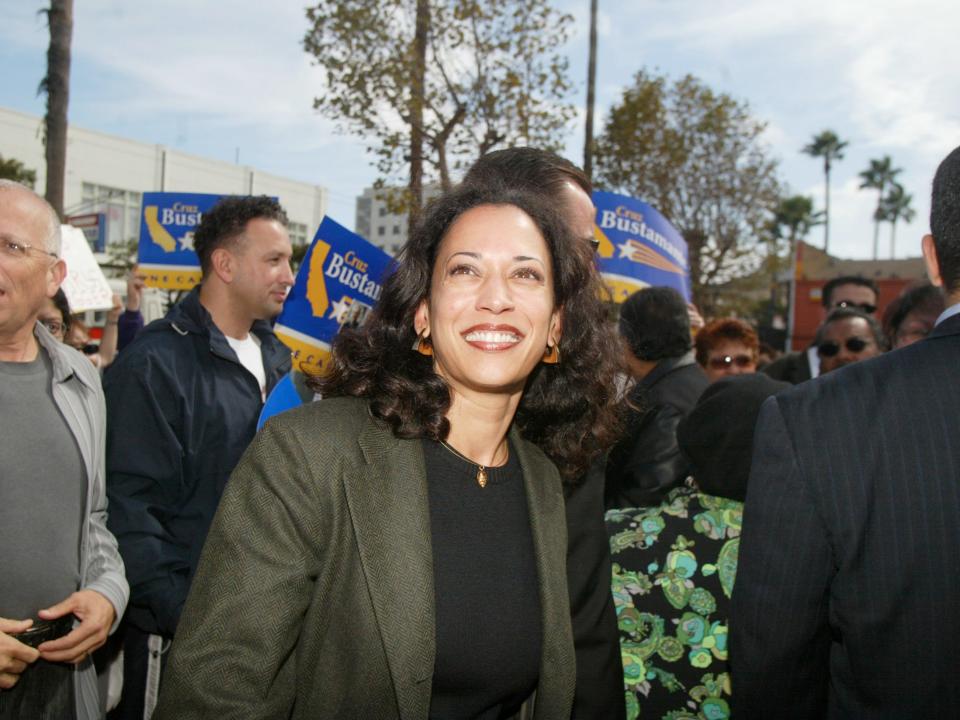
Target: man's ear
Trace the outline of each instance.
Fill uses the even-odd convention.
[[[933,235],[927,234],[922,237],[922,251],[929,280],[934,286],[943,287],[943,283],[940,271],[940,265],[937,255]]]
[[[215,274],[221,281],[228,284],[232,282],[234,275],[235,267],[233,254],[227,247],[218,247],[211,252],[210,261],[211,272]]]
[[[52,263],[47,273],[47,296],[51,298],[55,295],[65,278],[67,273],[66,264],[63,259],[59,258]]]

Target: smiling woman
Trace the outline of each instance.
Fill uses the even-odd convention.
[[[332,373],[318,382],[325,399],[269,421],[227,486],[178,630],[158,709],[161,718],[239,717],[300,717],[511,718],[535,701],[533,719],[569,717],[574,687],[574,655],[565,571],[565,517],[560,475],[577,476],[608,443],[617,423],[612,380],[619,352],[599,303],[599,278],[588,245],[570,234],[560,217],[534,197],[487,187],[459,189],[432,204],[384,285],[380,302],[362,328],[344,331],[334,345]]]

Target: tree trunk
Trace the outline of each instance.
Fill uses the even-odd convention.
[[[829,232],[830,210],[830,166],[829,157],[825,157],[824,169],[825,171],[825,211],[824,234],[824,253],[829,255]]]
[[[45,118],[46,189],[45,197],[62,219],[64,215],[64,195],[67,140],[67,124],[73,8],[73,0],[53,0],[47,13],[50,38],[47,57],[47,73],[42,85],[47,95],[47,110]]]
[[[895,259],[895,231],[897,219],[895,217],[891,219],[890,253],[890,258],[891,260]]]
[[[878,204],[875,213],[875,222],[873,246],[873,260],[877,261],[879,254],[879,238],[880,222],[883,194],[883,187],[882,184],[879,191]]]
[[[429,0],[417,0],[415,33],[413,51],[413,69],[410,115],[411,136],[408,211],[408,237],[411,237],[418,220],[423,200],[422,178],[423,174],[423,113],[427,39],[429,23]]]
[[[589,52],[587,87],[586,112],[583,170],[588,179],[592,180],[593,146],[594,146],[593,129],[595,94],[597,35],[596,23],[597,9],[597,0],[591,0],[590,17]]]

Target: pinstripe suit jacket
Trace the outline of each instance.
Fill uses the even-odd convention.
[[[370,416],[365,400],[336,398],[309,404],[270,419],[234,471],[213,522],[173,645],[156,716],[157,720],[257,719],[347,720],[351,718],[425,720],[429,710],[435,651],[433,561],[425,469],[419,441],[396,439],[385,423]],[[575,682],[575,664],[565,572],[566,539],[563,497],[558,472],[536,447],[511,435],[523,470],[540,587],[543,642],[534,720],[569,718]]]
[[[914,718],[957,717],[960,712],[960,503],[960,315],[940,324],[928,339],[876,359],[849,366],[768,400],[760,416],[744,515],[739,565],[732,602],[730,654],[735,718]]]

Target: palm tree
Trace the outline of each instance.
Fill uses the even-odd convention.
[[[777,238],[784,238],[788,241],[791,251],[797,241],[804,238],[814,226],[823,224],[825,211],[813,211],[813,198],[805,196],[796,195],[780,199],[774,215],[774,232]]]
[[[40,91],[47,94],[47,109],[45,119],[46,188],[44,196],[62,218],[63,214],[66,156],[67,146],[67,110],[68,106],[73,14],[73,0],[51,0],[47,14],[50,38],[47,56],[47,72],[40,84]]]
[[[793,334],[796,299],[797,253],[798,242],[806,237],[812,227],[824,223],[825,211],[813,211],[813,198],[796,194],[795,196],[781,198],[775,211],[771,226],[774,238],[787,240],[789,248],[789,283],[787,291],[787,316],[788,320],[787,339],[789,344]],[[771,296],[772,307],[777,291],[773,288]]]
[[[896,175],[901,172],[901,168],[894,168],[890,156],[886,155],[879,160],[872,159],[868,168],[858,174],[862,181],[860,185],[861,189],[878,189],[878,198],[877,207],[874,213],[875,227],[874,232],[873,255],[874,260],[878,259],[879,239],[879,231],[880,223],[885,220],[885,214],[883,206],[884,198],[884,193],[888,185],[894,182]]]
[[[825,130],[813,138],[812,142],[803,148],[801,151],[813,157],[822,157],[824,165],[825,183],[824,239],[824,252],[829,252],[829,222],[830,200],[830,173],[832,162],[843,158],[843,150],[849,142],[840,140],[837,134],[830,130]]]
[[[895,252],[895,230],[897,221],[901,219],[909,223],[917,215],[911,206],[912,200],[912,195],[906,193],[902,185],[894,181],[888,193],[884,198],[882,204],[883,220],[891,223],[890,250],[890,258],[894,260]]]

